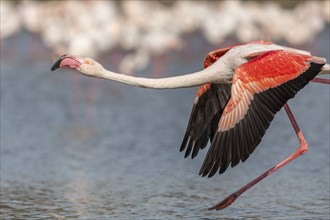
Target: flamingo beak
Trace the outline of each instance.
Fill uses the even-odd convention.
[[[53,65],[51,68],[51,71],[53,71],[59,68],[66,67],[68,67],[74,69],[78,68],[83,62],[83,58],[81,58],[70,55],[64,54],[66,55],[61,56]]]

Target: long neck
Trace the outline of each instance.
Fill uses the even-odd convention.
[[[116,73],[103,69],[99,77],[102,78],[111,80],[139,87],[151,88],[156,89],[168,89],[179,88],[192,87],[200,85],[211,82],[218,82],[225,81],[224,76],[221,76],[221,72],[222,72],[220,67],[210,66],[209,68],[193,73],[178,76],[163,78],[155,79],[149,78],[135,77]]]

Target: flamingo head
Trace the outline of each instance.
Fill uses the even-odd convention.
[[[84,58],[66,54],[62,56],[52,65],[51,71],[53,71],[59,68],[67,67],[73,69],[77,70],[85,75],[95,77],[99,77],[103,69],[102,65],[90,58],[86,57]]]

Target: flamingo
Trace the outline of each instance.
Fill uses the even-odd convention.
[[[313,56],[309,52],[282,46],[263,40],[232,46],[213,51],[208,54],[204,62],[205,69],[197,72],[172,77],[155,79],[135,77],[116,73],[104,69],[101,64],[90,58],[84,58],[71,55],[64,55],[52,66],[51,71],[64,67],[68,67],[76,70],[87,76],[107,79],[135,86],[156,89],[169,89],[199,86],[194,102],[188,125],[183,140],[180,151],[185,151],[185,157],[191,155],[192,159],[198,154],[199,150],[205,148],[209,140],[211,144],[198,174],[211,177],[218,172],[223,174],[229,166],[233,167],[242,162],[246,161],[260,142],[276,113],[283,107],[287,114],[297,136],[300,144],[298,148],[293,154],[211,208],[217,210],[222,209],[230,205],[243,193],[254,185],[301,155],[308,150],[308,145],[289,107],[286,102],[311,81],[330,85],[330,80],[325,78],[314,78],[319,74],[330,74],[330,68],[325,58]]]

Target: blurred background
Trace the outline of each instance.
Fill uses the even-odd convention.
[[[304,156],[247,192],[231,207],[221,212],[208,212],[207,207],[219,201],[286,157],[297,149],[298,141],[284,112],[279,112],[260,145],[247,161],[221,175],[209,179],[199,177],[197,173],[205,155],[205,150],[194,160],[183,159],[183,154],[178,152],[190,114],[196,88],[162,91],[135,88],[108,81],[85,77],[68,70],[50,72],[51,65],[60,56],[67,53],[95,58],[107,68],[127,74],[154,78],[171,76],[202,69],[205,56],[209,51],[235,44],[261,39],[308,51],[315,55],[330,59],[330,1],[264,1],[260,0],[198,1],[12,1],[0,0],[1,27],[0,39],[1,97],[1,144],[0,155],[1,219],[178,219],[222,219],[263,219],[267,218],[286,219],[330,219],[329,118],[329,86],[312,83],[289,102],[310,146],[310,151]]]
[[[261,39],[265,39],[276,42],[283,41],[293,45],[302,45],[312,41],[330,22],[329,1],[235,1],[82,1],[1,1],[1,41],[5,48],[4,40],[26,32],[33,36],[27,48],[34,48],[33,57],[40,56],[43,48],[37,44],[37,40],[41,40],[44,46],[56,56],[69,53],[96,58],[109,53],[121,55],[117,68],[124,72],[129,73],[145,68],[150,62],[152,58],[161,56],[171,51],[178,50],[190,54],[189,36],[199,33],[212,48],[217,48],[223,45],[230,39],[240,42],[246,42]]]

